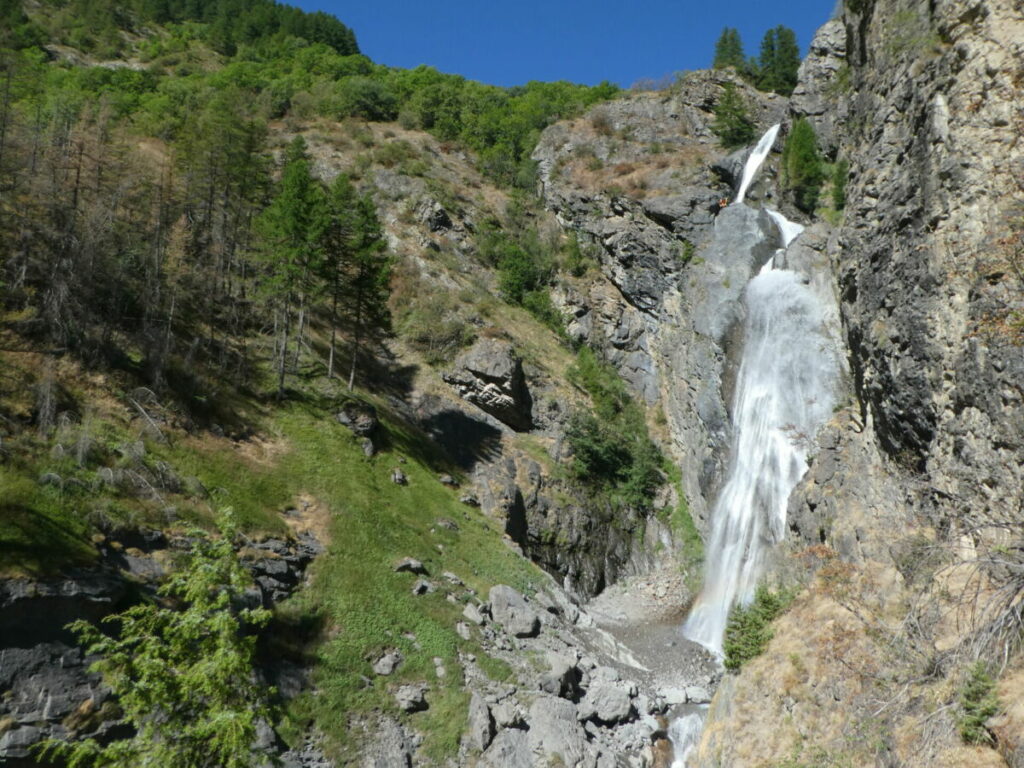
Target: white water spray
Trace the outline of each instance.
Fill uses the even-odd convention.
[[[670,768],[687,768],[687,760],[696,747],[706,718],[707,708],[702,706],[700,709],[677,718],[671,722],[668,732],[669,737],[674,746],[673,761]]]
[[[745,162],[742,180],[734,204],[742,203],[745,198],[746,192],[756,173],[766,158],[773,146],[780,128],[780,124],[775,124],[762,137]]]
[[[704,589],[683,627],[684,634],[720,655],[729,611],[735,603],[746,604],[752,599],[767,547],[783,538],[789,494],[807,469],[806,456],[807,444],[832,411],[837,362],[822,328],[823,307],[795,272],[774,269],[752,278],[746,289],[747,318],[745,343],[733,411],[734,443],[731,473],[711,515],[712,534],[707,553],[708,568]]]
[[[805,227],[802,225],[791,221],[781,214],[773,210],[765,209],[768,214],[775,222],[779,229],[783,242],[783,249],[788,248],[798,235],[804,231]]]

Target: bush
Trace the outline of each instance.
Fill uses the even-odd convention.
[[[958,730],[963,741],[968,744],[989,745],[993,744],[993,737],[985,725],[987,721],[999,712],[999,704],[994,692],[995,683],[989,673],[987,664],[983,661],[979,660],[970,668],[965,686],[960,695],[962,712],[958,720]]]
[[[577,362],[568,372],[569,381],[590,394],[594,407],[593,413],[577,412],[571,417],[566,435],[574,455],[571,471],[573,476],[593,490],[609,495],[612,501],[641,509],[648,509],[656,491],[663,481],[661,469],[664,459],[649,437],[641,408],[629,395],[624,383],[612,366],[600,360],[590,348],[582,346],[577,355]]]
[[[770,625],[772,621],[786,609],[794,597],[787,591],[773,592],[762,584],[757,588],[753,601],[747,606],[737,605],[731,610],[724,638],[725,668],[736,672],[745,662],[763,653],[773,635]]]
[[[381,81],[363,76],[352,76],[340,82],[338,88],[340,117],[359,117],[373,121],[385,121],[394,120],[398,113],[398,101],[394,93]]]
[[[810,123],[803,118],[799,118],[793,124],[782,153],[782,180],[787,189],[793,190],[796,206],[808,213],[812,213],[817,205],[821,185],[824,180],[824,170],[817,149],[815,132]]]

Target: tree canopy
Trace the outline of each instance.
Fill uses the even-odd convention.
[[[747,62],[739,32],[735,28],[725,27],[722,32],[715,46],[713,69],[720,69],[731,66],[743,71]]]

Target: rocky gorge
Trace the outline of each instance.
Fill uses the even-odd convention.
[[[447,766],[673,767],[670,722],[706,705],[708,715],[685,766],[1024,766],[1024,673],[1020,665],[1024,423],[1022,335],[1024,234],[1024,11],[1016,0],[849,0],[816,35],[791,98],[756,91],[730,70],[690,73],[666,91],[633,93],[546,128],[532,155],[539,171],[537,229],[575,240],[594,267],[551,288],[568,340],[600,351],[644,408],[655,439],[680,474],[667,476],[648,511],[595,501],[564,476],[571,412],[586,395],[566,381],[571,355],[516,316],[489,316],[476,338],[434,371],[427,366],[375,407],[342,408],[331,425],[388,474],[389,493],[426,483],[398,451],[384,418],[412,425],[451,460],[451,471],[430,476],[452,504],[432,516],[423,551],[375,564],[375,578],[396,579],[418,601],[436,600],[462,645],[406,679],[411,648],[431,647],[426,632],[399,626],[358,672],[363,687],[387,690],[387,705],[355,716],[349,727],[362,734],[357,752],[333,757],[314,731],[290,746],[268,730],[262,747],[291,766],[359,765],[386,768],[429,764],[421,721],[448,680],[459,680],[469,714]],[[745,286],[776,256],[776,267],[796,272],[825,307],[821,333],[842,350],[834,409],[816,435],[802,435],[810,467],[788,499],[785,526],[763,535],[770,547],[761,580],[796,596],[774,624],[764,652],[732,673],[679,630],[699,587],[701,564],[686,550],[681,508],[706,541],[734,454],[733,402],[744,345]],[[118,710],[63,626],[75,618],[97,620],[152,589],[181,540],[145,528],[99,535],[97,565],[53,578],[0,580],[0,763],[16,767],[36,765],[29,746],[49,735],[118,736]],[[478,272],[474,232],[508,200],[480,179],[465,156],[397,126],[371,126],[375,140],[419,141],[439,178],[453,187],[487,192],[453,199],[421,178],[383,167],[368,172],[390,245],[421,283],[453,295],[469,291]],[[286,533],[249,540],[239,551],[254,576],[253,603],[274,607],[307,587],[330,543],[311,498],[282,510]],[[777,151],[798,117],[811,122],[827,160],[849,162],[845,208],[808,215],[795,208]],[[719,205],[735,195],[750,147],[728,154],[713,131],[714,109],[727,82],[742,94],[759,133],[781,123],[775,147],[741,205]],[[442,558],[458,536],[491,525],[510,557],[540,565],[527,584],[478,584],[467,560],[451,566]],[[979,660],[990,665],[1000,706],[982,743],[965,744],[958,732],[967,669]],[[287,699],[317,689],[315,663],[275,659],[268,651],[258,671]],[[328,139],[308,135],[319,174],[333,176],[348,161]],[[788,249],[770,207],[807,226]],[[421,354],[400,339],[391,350],[399,361],[422,363]]]

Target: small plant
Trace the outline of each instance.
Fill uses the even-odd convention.
[[[999,703],[994,691],[995,683],[988,671],[988,665],[980,659],[969,669],[966,683],[960,695],[960,700],[962,711],[958,720],[958,729],[962,740],[967,744],[982,745],[991,745],[994,740],[985,723],[1000,711]]]
[[[785,610],[792,601],[793,596],[788,590],[773,591],[761,584],[757,589],[751,603],[746,606],[738,605],[734,607],[730,615],[726,630],[724,643],[725,659],[724,664],[727,669],[735,671],[748,661],[763,653],[773,636],[770,623]]]

